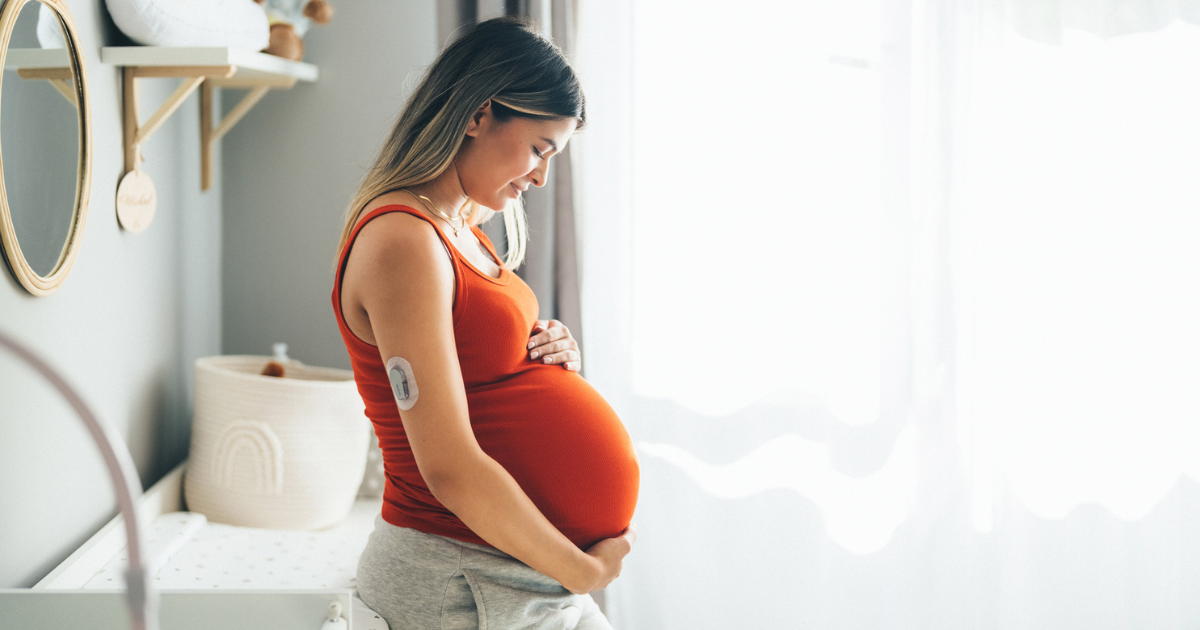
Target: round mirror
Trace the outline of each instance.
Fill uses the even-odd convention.
[[[85,78],[77,33],[69,11],[62,0],[7,0],[0,16],[0,62],[4,69],[0,82],[0,229],[6,261],[18,281],[34,295],[47,295],[59,287],[73,264],[84,227],[90,181],[90,124]]]

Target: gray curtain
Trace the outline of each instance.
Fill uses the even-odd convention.
[[[551,161],[549,180],[543,188],[530,188],[524,195],[528,220],[529,240],[524,264],[517,272],[538,297],[541,319],[557,319],[565,324],[583,348],[571,145]],[[506,15],[516,15],[533,18],[570,59],[573,54],[575,27],[575,0],[440,0],[438,7],[439,37],[444,46],[476,22]],[[498,216],[482,228],[502,253],[506,246],[503,221]]]

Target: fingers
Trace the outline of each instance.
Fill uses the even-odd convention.
[[[601,563],[601,574],[598,581],[588,591],[606,587],[621,574],[624,558],[631,552],[633,543],[636,539],[636,527],[631,523],[620,535],[599,541],[586,550],[587,554]]]
[[[636,539],[636,531],[631,523],[620,535],[599,541],[587,550],[586,553],[600,557],[606,557],[616,551],[619,557],[623,557],[631,551],[632,546]]]
[[[536,320],[531,335],[540,332],[549,330],[550,328],[565,327],[558,320],[551,319],[547,320]]]
[[[530,342],[538,345],[554,340],[562,338],[570,337],[570,332],[566,327],[556,320],[538,320],[537,325],[535,326],[531,335]]]
[[[632,540],[627,536],[622,536],[616,539],[620,544],[618,545],[619,557],[623,558],[629,554],[632,550]]]
[[[543,356],[539,354],[536,358],[531,357],[532,360],[546,364],[560,364],[567,369],[579,369],[580,357],[578,351],[565,351]]]
[[[568,340],[573,348],[577,348],[577,345],[571,335],[569,330],[557,320],[538,320],[530,339],[527,345],[527,349],[531,350],[538,347],[557,340]],[[546,354],[545,351],[540,354]]]
[[[547,364],[559,364],[569,371],[579,371],[581,367],[580,355],[578,351],[578,344],[572,336],[566,326],[557,320],[536,320],[533,332],[527,345],[530,360],[537,360]]]
[[[574,353],[574,359],[578,359],[578,348],[574,340],[561,340],[541,345],[531,350],[529,354],[530,359],[538,360],[544,357],[570,352]],[[572,359],[563,359],[567,361]]]
[[[531,354],[531,359],[539,361],[546,364],[560,364],[566,369],[570,371],[579,371],[581,363],[579,352],[574,350],[569,350],[542,356],[536,352]]]
[[[602,542],[610,546],[610,550],[615,551],[620,559],[631,552],[633,544],[636,539],[636,532],[628,527],[621,535]]]

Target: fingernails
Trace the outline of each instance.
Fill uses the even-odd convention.
[[[533,351],[530,356],[531,359],[535,359],[537,358],[539,354],[537,351]]]
[[[535,342],[531,340],[528,344],[527,347],[527,349],[531,349],[534,347],[535,343]]]
[[[544,360],[544,363],[548,364],[552,361],[551,357],[546,356]]]

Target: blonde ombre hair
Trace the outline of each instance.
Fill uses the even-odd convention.
[[[478,24],[442,52],[408,100],[390,134],[347,209],[343,231],[337,252],[341,253],[367,204],[383,194],[424,184],[438,177],[452,164],[462,144],[472,115],[490,98],[495,119],[502,123],[517,117],[552,120],[569,117],[578,119],[577,131],[586,123],[584,94],[563,53],[523,18],[498,18]],[[514,270],[523,262],[528,235],[523,204],[511,203],[503,212],[508,247],[502,264]],[[478,225],[490,220],[496,211],[468,199],[465,217],[469,224]]]

